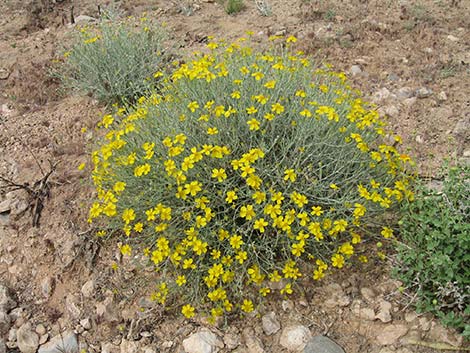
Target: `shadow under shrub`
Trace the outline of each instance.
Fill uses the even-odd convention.
[[[440,193],[421,184],[417,191],[414,202],[404,203],[402,211],[403,217],[400,223],[400,236],[401,240],[398,244],[398,253],[397,257],[399,265],[395,270],[395,275],[402,281],[407,289],[417,296],[415,304],[419,312],[431,312],[438,316],[444,324],[459,329],[467,339],[470,339],[470,167],[459,166],[450,168],[443,183],[443,189]]]
[[[348,268],[368,259],[360,244],[371,238],[370,228],[388,238],[393,237],[393,231],[383,214],[392,210],[402,201],[414,197],[409,188],[410,177],[404,172],[411,159],[383,141],[386,137],[393,142],[400,142],[399,136],[389,135],[377,112],[369,107],[348,84],[344,74],[317,67],[303,54],[274,48],[264,53],[255,52],[241,41],[231,44],[209,42],[210,54],[200,54],[177,67],[160,92],[139,100],[136,110],[127,115],[105,116],[101,124],[107,129],[106,137],[92,155],[94,166],[93,177],[98,196],[89,213],[90,223],[98,217],[106,232],[122,230],[124,242],[120,251],[127,256],[139,247],[162,275],[161,282],[151,297],[160,303],[174,302],[186,317],[191,317],[197,312],[215,317],[240,309],[244,312],[252,312],[262,297],[275,294],[285,296],[292,294],[296,282],[309,279],[320,280],[333,268]],[[286,44],[295,41],[295,37],[289,37]]]
[[[60,78],[66,88],[87,94],[91,94],[100,101],[107,104],[117,103],[122,104],[134,103],[137,98],[148,93],[158,85],[159,75],[154,75],[167,66],[170,54],[165,46],[166,34],[160,26],[144,17],[136,25],[134,19],[118,22],[103,20],[95,26],[87,26],[80,29],[75,37],[74,42],[70,50],[65,52],[63,61],[61,66],[57,68],[54,74]]]

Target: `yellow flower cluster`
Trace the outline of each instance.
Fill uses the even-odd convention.
[[[390,209],[403,200],[413,198],[406,169],[411,166],[410,158],[383,142],[382,136],[389,134],[376,112],[368,108],[347,84],[344,74],[332,72],[326,67],[315,70],[312,82],[312,63],[301,53],[255,53],[251,48],[243,47],[242,40],[233,44],[209,43],[210,54],[195,53],[195,59],[182,64],[164,81],[166,85],[161,92],[141,99],[135,110],[126,114],[122,109],[114,117],[106,115],[100,125],[107,130],[103,143],[91,154],[94,165],[93,175],[98,197],[89,210],[89,222],[105,215],[108,229],[120,228],[127,238],[120,252],[130,256],[133,244],[151,243],[143,250],[150,263],[167,276],[151,297],[163,305],[171,293],[182,295],[181,313],[188,318],[202,312],[214,319],[237,308],[246,313],[253,311],[259,299],[275,292],[271,283],[282,281],[281,296],[293,294],[296,280],[307,277],[320,281],[331,268],[341,269],[367,260],[361,249],[362,238],[367,237],[368,223],[374,216]],[[393,229],[384,223],[381,235],[385,238],[393,237]]]

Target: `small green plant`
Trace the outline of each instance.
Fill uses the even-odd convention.
[[[327,21],[333,21],[335,19],[336,15],[336,11],[333,9],[329,9],[325,12],[324,17],[324,19]]]
[[[245,7],[243,0],[226,0],[225,9],[226,13],[230,15],[232,15],[241,12]]]
[[[161,70],[167,63],[168,54],[164,45],[166,36],[163,29],[143,16],[137,26],[129,20],[125,22],[114,22],[103,19],[96,27],[84,27],[80,29],[70,50],[66,51],[61,65],[55,69],[54,74],[60,78],[66,88],[92,95],[99,100],[107,104],[118,103],[132,103],[139,97],[156,87],[159,78],[153,75]]]
[[[442,191],[436,191],[422,185],[418,189],[415,196],[415,201],[403,205],[403,217],[400,224],[401,241],[398,245],[398,265],[395,270],[395,274],[411,292],[416,293],[417,300],[415,304],[419,312],[432,312],[440,318],[444,324],[455,327],[461,331],[466,338],[470,338],[470,168],[462,166],[448,168],[448,173],[443,183]]]
[[[94,165],[93,178],[98,193],[89,213],[89,222],[103,222],[100,235],[122,233],[121,253],[127,257],[140,249],[162,277],[151,298],[162,304],[179,305],[182,313],[189,318],[198,313],[215,318],[235,311],[252,312],[263,297],[277,293],[285,297],[291,295],[299,281],[320,280],[333,269],[346,269],[368,260],[361,243],[379,233],[386,238],[393,237],[393,221],[383,216],[402,201],[414,197],[409,187],[410,177],[406,172],[412,163],[409,157],[384,141],[384,136],[400,144],[400,138],[390,133],[376,111],[372,110],[349,85],[344,74],[331,71],[329,66],[316,67],[302,52],[291,52],[291,46],[297,39],[292,35],[262,54],[246,45],[246,37],[230,45],[223,41],[207,43],[209,53],[197,53],[180,65],[165,79],[162,91],[140,99],[134,111],[104,116],[100,126],[107,130],[104,138],[92,155]],[[282,37],[272,36],[273,41],[281,41]]]

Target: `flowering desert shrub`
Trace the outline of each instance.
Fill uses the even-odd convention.
[[[243,312],[253,311],[260,298],[278,293],[283,296],[291,295],[298,280],[306,278],[321,279],[333,268],[345,268],[358,261],[368,261],[358,246],[367,239],[371,225],[386,238],[393,236],[393,231],[382,215],[402,201],[413,197],[405,169],[411,160],[383,141],[388,131],[378,115],[347,84],[344,74],[317,67],[303,54],[275,48],[265,53],[255,52],[241,40],[232,44],[209,43],[210,54],[196,53],[192,59],[178,66],[165,83],[161,92],[140,99],[137,108],[128,114],[106,115],[101,123],[106,130],[105,138],[91,156],[94,164],[93,179],[99,196],[90,209],[89,222],[99,218],[107,230],[122,230],[121,253],[130,254],[140,248],[160,273],[162,279],[152,297],[162,304],[178,295],[181,312],[188,318],[198,312],[216,317],[240,308]],[[399,142],[399,137],[391,135],[392,140]],[[288,43],[296,40],[290,36]]]

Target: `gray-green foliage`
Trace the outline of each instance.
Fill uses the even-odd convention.
[[[67,88],[87,94],[91,94],[100,101],[107,104],[118,103],[133,103],[138,98],[157,86],[158,80],[154,78],[154,73],[162,69],[168,62],[169,54],[165,47],[166,36],[164,30],[153,22],[143,18],[138,25],[133,24],[132,20],[125,22],[101,21],[97,26],[81,28],[76,34],[71,49],[64,54],[64,63],[55,72]]]

